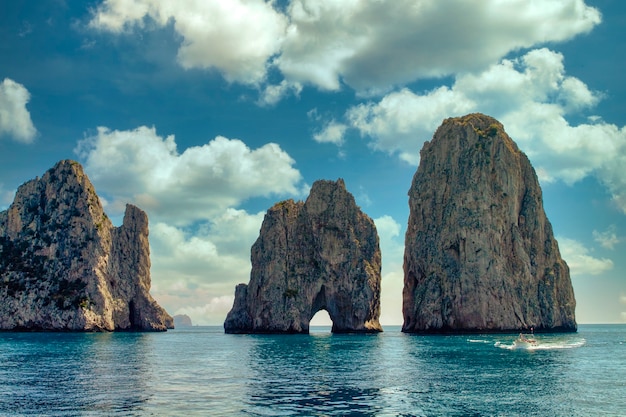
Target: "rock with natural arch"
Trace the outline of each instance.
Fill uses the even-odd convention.
[[[266,214],[257,240],[251,250],[252,268],[250,282],[236,287],[234,304],[224,323],[225,333],[308,333],[310,321],[319,310],[326,310],[332,319],[332,333],[367,333],[383,331],[379,322],[380,308],[381,255],[375,223],[356,204],[353,196],[347,191],[343,179],[335,181],[315,181],[306,202],[283,201],[270,208]]]

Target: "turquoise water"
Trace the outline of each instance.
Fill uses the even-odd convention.
[[[0,415],[194,416],[305,416],[429,416],[530,415],[553,416],[626,415],[626,325],[581,325],[578,334],[539,335],[539,346],[534,350],[513,349],[514,335],[419,336],[402,334],[397,327],[386,327],[384,333],[372,335],[331,335],[327,329],[316,329],[309,335],[225,335],[220,327],[196,327],[160,333],[0,333]]]

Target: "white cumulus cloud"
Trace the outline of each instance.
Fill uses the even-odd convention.
[[[419,94],[406,88],[388,94],[377,101],[369,101],[346,110],[343,123],[367,138],[372,148],[398,156],[409,164],[419,163],[419,151],[425,141],[429,139],[443,119],[476,111],[488,114],[500,120],[509,134],[530,158],[542,182],[561,180],[570,185],[593,174],[610,190],[617,205],[626,213],[626,129],[591,117],[590,122],[573,125],[566,119],[570,114],[593,108],[602,98],[602,94],[592,91],[580,79],[566,75],[562,54],[544,48],[530,51],[518,58],[503,60],[481,72],[458,75],[451,87],[443,86]]]
[[[393,154],[398,154],[401,159],[412,164],[417,164],[419,160],[419,150],[423,142],[431,137],[434,131],[444,117],[463,114],[475,107],[475,103],[467,97],[449,88],[444,86],[430,92],[426,95],[418,95],[406,89],[391,93],[382,98],[379,102],[370,102],[350,108],[345,115],[349,126],[358,130],[362,136],[370,137],[371,148]]]
[[[483,69],[512,51],[551,41],[563,41],[588,32],[602,20],[599,11],[586,5],[583,0],[552,0],[548,2],[530,2],[522,0],[485,0],[478,2],[459,0],[436,1],[430,0],[291,0],[283,10],[276,7],[275,1],[252,0],[163,1],[155,0],[104,0],[95,10],[90,23],[92,27],[119,33],[135,28],[146,31],[150,23],[161,27],[171,24],[182,40],[177,59],[184,68],[217,68],[227,80],[256,85],[265,80],[269,68],[278,68],[287,82],[312,85],[325,90],[338,90],[343,83],[362,93],[372,94],[419,79],[430,78]]]
[[[388,215],[384,215],[374,220],[380,240],[380,245],[382,256],[381,301],[381,325],[403,323],[402,306],[398,304],[398,296],[402,294],[404,283],[403,261],[404,251],[404,237],[401,233],[401,225],[395,219]]]
[[[300,172],[294,167],[295,161],[276,144],[269,143],[257,149],[251,149],[241,140],[218,137],[201,146],[190,147],[179,153],[174,136],[160,137],[154,128],[142,126],[133,130],[119,131],[101,127],[96,134],[79,142],[76,151],[86,171],[99,193],[104,196],[105,208],[109,214],[119,214],[127,202],[134,203],[148,213],[150,220],[150,243],[151,247],[153,295],[170,312],[188,313],[195,323],[218,324],[226,317],[225,302],[231,298],[236,284],[249,281],[250,263],[250,249],[258,235],[264,213],[250,213],[238,207],[247,199],[262,196],[299,196],[302,188]]]
[[[191,321],[195,324],[204,325],[209,324],[222,323],[226,315],[233,305],[234,299],[234,295],[215,297],[210,298],[206,304],[194,306],[184,306],[175,311],[174,314],[185,314],[195,319]]]
[[[146,19],[160,26],[172,24],[175,30],[183,39],[178,52],[178,62],[185,68],[214,68],[221,72],[227,80],[250,84],[256,84],[265,79],[269,59],[279,51],[287,24],[287,17],[273,9],[272,3],[261,0],[236,0],[222,1],[218,0],[196,1],[125,0],[105,0],[95,11],[90,23],[92,27],[119,33],[134,27],[145,28]]]
[[[30,99],[30,92],[22,85],[6,77],[0,85],[0,137],[5,135],[20,142],[27,143],[31,143],[35,138],[37,131],[32,122],[30,114],[26,107]]]
[[[486,0],[478,2],[451,0],[440,2],[429,0],[399,0],[381,1],[293,0],[289,7],[290,25],[277,63],[282,72],[290,79],[331,90],[339,89],[342,81],[359,91],[380,91],[421,78],[429,78],[482,69],[514,50],[549,41],[562,41],[590,30],[602,20],[598,11],[585,5],[582,0],[568,0],[537,3],[519,0]]]
[[[330,120],[325,124],[321,130],[313,135],[313,139],[317,142],[322,143],[331,143],[336,145],[340,145],[344,143],[344,135],[347,128],[346,124],[339,123],[334,120]]]
[[[205,324],[220,324],[224,320],[226,313],[232,306],[232,298],[236,284],[249,281],[250,267],[250,248],[258,236],[264,213],[250,214],[243,210],[227,209],[223,214],[192,229],[181,228],[161,222],[151,225],[150,236],[152,266],[153,294],[157,300],[178,314],[188,314],[196,322],[200,321]],[[219,309],[206,310],[207,300],[230,300],[230,305]]]
[[[106,194],[110,195],[112,208],[121,207],[127,202],[132,202],[148,211],[157,219],[179,224],[187,224],[199,219],[209,219],[221,214],[226,208],[238,206],[241,202],[251,197],[287,194],[297,196],[301,175],[294,165],[295,161],[276,144],[269,143],[255,150],[250,149],[243,141],[219,136],[202,146],[190,147],[179,154],[174,135],[163,138],[156,133],[156,129],[143,126],[132,130],[121,131],[100,127],[95,135],[80,142],[76,151],[84,162],[85,168],[93,182]]]
[[[250,214],[243,210],[227,209],[223,214],[193,229],[185,229],[159,222],[151,227],[151,248],[159,255],[154,257],[153,265],[164,276],[175,276],[184,277],[189,285],[197,286],[211,278],[211,284],[247,282],[250,269],[250,248],[258,236],[264,213]]]

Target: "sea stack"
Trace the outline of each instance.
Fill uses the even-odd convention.
[[[423,145],[420,164],[409,191],[410,214],[405,240],[403,304],[403,332],[420,333],[476,332],[515,332],[532,328],[540,332],[576,332],[575,300],[568,267],[562,258],[550,224],[543,209],[542,194],[535,171],[526,156],[505,132],[501,122],[481,114],[471,114],[464,117],[446,119],[437,130],[432,140]]]
[[[173,327],[173,319],[156,302],[149,293],[151,283],[148,235],[148,219],[145,213],[135,206],[127,205],[122,226],[114,227],[102,208],[93,186],[78,162],[65,160],[58,163],[40,178],[29,181],[20,186],[9,209],[0,213],[0,330],[93,331],[137,330],[162,331]]]
[[[332,333],[360,332],[365,333],[382,331],[379,321],[380,309],[381,256],[377,232],[373,221],[358,208],[352,195],[347,191],[343,179],[336,181],[315,181],[306,202],[283,201],[270,208],[266,214],[257,240],[251,250],[252,271],[249,283],[237,285],[234,304],[224,323],[225,333],[309,333],[309,321],[320,310],[327,310],[333,323]]]

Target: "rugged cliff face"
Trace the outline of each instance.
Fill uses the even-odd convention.
[[[114,227],[104,212],[92,185],[77,162],[65,160],[60,162],[39,178],[27,182],[19,187],[13,203],[8,210],[0,213],[0,330],[71,330],[76,331],[113,330],[147,330],[162,331],[173,326],[172,318],[150,296],[150,265],[148,235],[148,220],[145,213],[132,205],[127,205],[122,227]]]
[[[405,241],[403,308],[404,332],[516,331],[533,327],[538,331],[576,331],[575,301],[568,268],[561,256],[549,222],[543,209],[542,194],[536,175],[529,161],[507,134],[498,120],[479,114],[472,114],[464,117],[447,119],[437,130],[431,142],[425,144],[421,152],[421,161],[409,192],[410,215]]]
[[[377,332],[382,330],[378,320],[380,312],[380,287],[381,259],[378,237],[374,222],[356,206],[353,196],[346,189],[342,179],[335,181],[316,181],[305,203],[289,200],[278,203],[267,212],[259,236],[251,251],[252,270],[249,285],[241,284],[236,287],[234,305],[224,324],[226,333],[308,333],[310,319],[321,309],[327,310],[333,323],[332,332]]]

